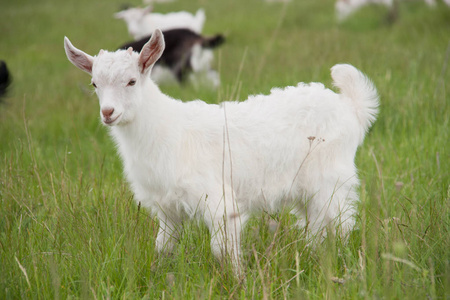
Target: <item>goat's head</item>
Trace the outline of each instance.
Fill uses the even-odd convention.
[[[153,66],[163,53],[165,45],[163,35],[161,31],[156,29],[151,38],[144,46],[139,54],[135,52],[130,48],[127,50],[118,50],[115,52],[109,52],[101,50],[97,56],[91,56],[73,46],[67,37],[65,37],[64,44],[67,57],[78,68],[88,73],[92,76],[92,84],[94,87],[100,103],[100,115],[103,123],[109,126],[125,124],[133,120],[135,114],[139,109],[140,101],[143,101],[143,87],[150,78],[150,73]]]
[[[133,7],[123,10],[114,14],[115,19],[122,19],[127,23],[131,22],[135,22],[140,20],[145,16],[150,13],[153,9],[152,6],[148,6],[144,8]]]
[[[129,34],[136,37],[141,32],[144,25],[143,22],[145,22],[145,17],[152,12],[152,6],[148,6],[143,8],[136,7],[127,9],[114,14],[115,19],[123,19],[126,23],[128,28]]]

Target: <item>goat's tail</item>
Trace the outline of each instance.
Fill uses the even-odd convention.
[[[375,120],[378,112],[379,98],[377,91],[373,83],[360,71],[351,65],[347,64],[337,64],[331,68],[331,76],[334,82],[333,83],[335,87],[339,88],[341,94],[351,99],[355,107],[356,113],[360,123],[364,131],[367,131]]]
[[[219,46],[225,42],[225,38],[222,34],[218,34],[210,37],[203,37],[202,42],[202,48],[215,48]]]

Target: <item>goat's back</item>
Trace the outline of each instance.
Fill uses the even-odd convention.
[[[358,143],[358,121],[352,110],[351,105],[342,100],[339,95],[319,84],[300,84],[296,87],[288,87],[284,89],[273,89],[269,95],[256,95],[243,102],[225,102],[220,105],[208,105],[201,102],[179,103],[183,106],[184,124],[178,128],[184,132],[185,139],[180,147],[186,174],[207,167],[212,170],[204,170],[208,177],[216,179],[215,183],[207,179],[201,184],[232,185],[239,201],[245,201],[240,205],[252,205],[261,204],[264,197],[281,200],[289,194],[294,198],[304,187],[316,183],[327,168],[333,169],[335,164],[343,164],[344,160],[349,166],[348,170],[342,170],[350,176],[355,173],[353,159]],[[211,187],[204,186],[205,191]]]

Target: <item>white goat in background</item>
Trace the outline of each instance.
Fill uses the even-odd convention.
[[[185,103],[163,94],[150,78],[149,73],[164,50],[164,40],[161,31],[157,30],[139,54],[131,49],[112,52],[102,51],[93,57],[76,48],[65,37],[65,49],[68,59],[77,67],[90,74],[100,103],[100,116],[116,143],[124,165],[125,174],[134,192],[135,200],[156,213],[161,223],[156,241],[156,249],[170,251],[178,237],[183,219],[196,217],[204,220],[210,231],[212,250],[216,256],[230,255],[235,271],[240,272],[240,239],[241,231],[251,213],[262,209],[271,211],[287,205],[300,218],[299,225],[308,227],[312,234],[322,234],[327,227],[333,228],[345,238],[354,225],[355,204],[358,200],[357,188],[359,184],[354,159],[357,148],[363,141],[365,134],[377,117],[378,97],[374,85],[359,71],[351,65],[334,65],[331,73],[335,86],[339,88],[340,95],[318,83],[299,83],[297,87],[274,88],[269,95],[250,96],[245,102],[225,102],[220,105],[211,105],[199,100]]]
[[[356,11],[365,6],[371,4],[376,4],[383,5],[387,7],[392,7],[393,5],[394,0],[337,0],[335,6],[336,11],[337,15],[339,21],[343,21]]]
[[[159,13],[151,13],[153,7],[149,6],[144,8],[140,8],[136,7],[127,9],[114,14],[115,18],[122,19],[126,22],[129,33],[136,40],[143,38],[152,34],[157,28],[163,31],[182,28],[189,29],[199,34],[201,34],[206,18],[203,8],[198,10],[195,15],[185,11],[173,12],[165,14]]]
[[[336,11],[338,20],[343,21],[356,11],[367,5],[376,4],[383,5],[391,9],[395,8],[394,7],[395,1],[404,1],[402,0],[337,0],[335,6]],[[437,6],[436,0],[424,0],[427,5],[431,7]],[[448,6],[450,6],[450,0],[442,0]]]

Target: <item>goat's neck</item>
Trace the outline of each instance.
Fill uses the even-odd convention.
[[[116,141],[124,160],[127,153],[134,152],[141,150],[148,153],[149,151],[153,153],[157,152],[164,148],[170,141],[175,125],[169,120],[174,120],[174,115],[178,113],[173,108],[175,101],[166,95],[162,93],[156,85],[149,81],[145,84],[140,97],[142,97],[141,105],[135,113],[134,119],[129,123],[117,126],[111,128],[111,134]]]

